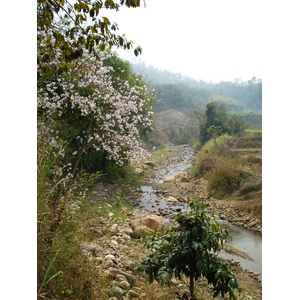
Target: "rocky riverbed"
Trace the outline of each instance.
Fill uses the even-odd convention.
[[[175,292],[181,294],[188,289],[188,279],[179,280],[172,280],[171,288],[166,287],[162,288],[156,283],[149,285],[145,276],[137,271],[139,264],[146,254],[140,234],[133,224],[138,220],[144,220],[146,215],[155,215],[154,219],[145,221],[144,225],[155,224],[149,231],[155,231],[167,217],[169,213],[176,212],[176,208],[169,211],[159,209],[159,205],[155,205],[155,211],[151,211],[126,205],[119,205],[118,201],[121,193],[119,187],[106,183],[99,183],[91,193],[95,216],[90,218],[87,223],[90,236],[88,240],[81,244],[82,250],[89,259],[93,262],[99,273],[99,284],[94,287],[94,299],[109,299],[113,300],[120,299],[174,299]],[[188,172],[174,179],[165,181],[157,190],[157,196],[163,196],[167,199],[169,206],[180,206],[182,202],[187,202],[195,195],[210,201],[212,211],[219,214],[221,218],[226,218],[225,210],[230,216],[230,211],[234,211],[233,207],[224,208],[214,199],[208,197],[203,179],[192,178]],[[255,272],[241,268],[236,261],[230,260],[238,281],[243,290],[240,299],[261,299],[261,284],[258,280]],[[145,165],[141,168],[144,173],[153,170],[156,174],[171,163],[177,162],[185,158],[180,156],[182,149],[174,148],[162,160],[160,164]],[[196,290],[201,299],[211,299],[211,287],[206,284],[205,280],[199,280],[197,284]],[[134,199],[133,204],[138,205],[137,200],[142,193],[138,187],[131,195],[130,199]],[[239,213],[236,213],[235,220],[245,227],[255,220],[248,219],[238,220]],[[232,247],[227,246],[227,253],[232,252],[236,255],[243,256],[247,259],[247,253],[239,252]],[[257,226],[253,224],[252,229]]]

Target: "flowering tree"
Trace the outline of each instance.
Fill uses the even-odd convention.
[[[67,74],[56,76],[55,80],[48,77],[42,79],[38,93],[38,106],[39,114],[45,116],[47,123],[51,125],[56,137],[65,141],[67,145],[66,154],[72,164],[72,175],[74,176],[84,153],[91,148],[102,153],[106,152],[107,157],[121,167],[125,163],[132,163],[147,157],[147,152],[142,148],[138,138],[141,129],[150,129],[152,124],[151,97],[147,95],[147,87],[140,82],[140,77],[136,76],[134,86],[116,76],[117,82],[113,82],[110,74],[116,71],[111,67],[103,65],[103,61],[110,56],[107,52],[99,52],[98,57],[90,56],[86,51],[82,57],[75,62]]]

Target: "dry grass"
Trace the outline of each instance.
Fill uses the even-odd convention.
[[[202,148],[198,155],[196,166],[194,166],[194,175],[203,176],[207,181],[208,191],[212,193],[215,199],[223,199],[224,203],[230,203],[238,211],[242,211],[246,214],[256,217],[261,220],[262,212],[262,157],[261,140],[262,136],[261,131],[248,131],[244,137],[230,137],[226,135],[210,141]]]

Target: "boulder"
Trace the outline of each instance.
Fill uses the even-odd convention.
[[[133,230],[136,237],[141,237],[153,232],[163,231],[164,227],[164,221],[162,217],[161,216],[153,215],[149,215],[147,216],[138,218],[138,219],[133,220],[131,224],[132,230]]]
[[[190,179],[188,174],[186,172],[183,172],[173,175],[167,177],[164,181],[165,182],[189,182]]]
[[[172,196],[169,196],[165,198],[166,201],[171,202],[178,202],[178,200],[176,198]]]

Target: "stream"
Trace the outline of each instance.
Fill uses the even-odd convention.
[[[140,210],[162,215],[167,225],[170,224],[169,215],[181,210],[182,211],[186,211],[190,208],[186,203],[176,202],[167,202],[163,196],[157,194],[156,186],[162,183],[168,177],[187,170],[192,164],[192,160],[196,154],[190,147],[184,146],[179,158],[178,156],[169,159],[167,167],[158,171],[157,172],[155,177],[150,180],[147,184],[140,187],[142,194],[136,201],[137,205]],[[218,222],[225,228],[229,229],[230,238],[227,240],[227,244],[249,255],[254,260],[248,260],[236,255],[231,254],[221,251],[220,256],[227,259],[231,259],[240,263],[241,268],[246,269],[259,273],[258,279],[262,282],[262,238],[260,234],[252,232],[243,228],[236,226],[225,220],[218,219]]]

